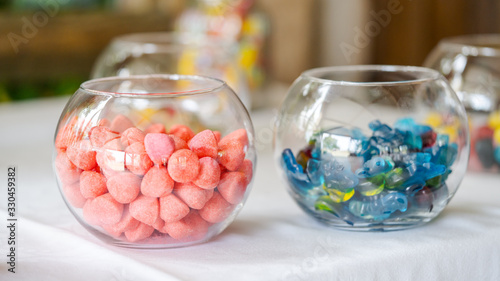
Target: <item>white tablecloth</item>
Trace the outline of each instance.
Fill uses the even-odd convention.
[[[136,250],[113,247],[105,244],[87,232],[70,213],[60,196],[52,169],[52,146],[54,129],[66,99],[48,99],[19,103],[0,105],[0,280],[500,280],[500,175],[478,174],[467,174],[456,195],[442,214],[429,224],[413,229],[393,232],[361,233],[336,230],[316,222],[304,214],[285,191],[284,183],[280,180],[273,161],[271,145],[273,110],[252,113],[257,136],[259,156],[253,189],[245,206],[234,222],[220,235],[208,243],[184,248],[161,250]],[[18,169],[17,203],[18,207],[16,269],[15,275],[7,271],[7,165],[15,165]]]

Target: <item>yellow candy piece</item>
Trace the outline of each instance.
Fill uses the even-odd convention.
[[[354,188],[350,188],[343,191],[335,189],[326,189],[323,185],[324,189],[328,192],[330,198],[336,203],[344,202],[347,201],[352,198],[355,192]]]
[[[489,116],[488,120],[488,124],[491,128],[495,129],[499,129],[500,127],[500,111],[493,111]]]
[[[441,126],[443,120],[440,114],[436,113],[430,113],[427,117],[425,121],[426,124],[430,126],[435,128]]]
[[[495,129],[493,138],[494,142],[496,145],[500,144],[500,128],[496,128],[498,129]]]

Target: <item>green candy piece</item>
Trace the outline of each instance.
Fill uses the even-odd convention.
[[[361,179],[359,184],[355,187],[356,190],[364,196],[372,196],[376,195],[380,193],[384,190],[385,182],[385,176],[383,174],[368,178],[367,178],[363,180]]]
[[[426,181],[426,185],[430,187],[436,187],[440,186],[442,182],[442,178],[444,178],[440,175],[438,176],[437,176]]]
[[[329,203],[330,200],[333,204],[333,201],[327,196],[323,196],[319,198],[318,198],[316,202],[315,203],[315,209],[318,211],[326,211],[332,213],[334,213]]]
[[[389,189],[394,189],[398,187],[404,183],[408,178],[408,174],[407,176],[405,172],[404,174],[404,169],[400,167],[398,167],[394,169],[385,174],[385,187]]]
[[[318,211],[325,211],[331,213],[335,215],[340,215],[339,209],[341,206],[340,204],[336,203],[328,196],[322,196],[316,200],[315,206],[315,210]]]

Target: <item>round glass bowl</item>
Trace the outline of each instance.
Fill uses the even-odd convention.
[[[247,111],[235,94],[223,81],[199,76],[165,75],[114,77],[91,80],[82,84],[67,104],[61,116],[56,130],[54,163],[59,187],[67,206],[76,218],[86,229],[105,242],[119,246],[137,248],[165,248],[185,246],[206,241],[223,231],[234,219],[242,207],[251,189],[252,176],[256,161],[253,127]]]
[[[471,136],[471,151],[469,165],[469,170],[477,171],[500,172],[500,49],[500,34],[490,35],[469,35],[442,39],[429,55],[424,63],[425,66],[435,69],[445,76],[463,103],[469,116]]]
[[[116,37],[98,58],[94,65],[91,77],[96,78],[115,76],[126,77],[132,75],[167,74],[196,75],[204,75],[217,78],[226,81],[235,91],[246,107],[250,108],[251,102],[247,82],[237,60],[238,52],[238,43],[215,37],[203,36],[187,33],[165,32],[152,32],[150,33],[142,33],[128,34]]]
[[[436,71],[420,67],[376,66],[352,66],[321,68],[306,71],[293,83],[281,108],[276,126],[274,147],[276,160],[288,186],[288,191],[302,209],[317,220],[340,229],[366,231],[395,230],[407,228],[429,222],[441,212],[455,193],[464,175],[468,161],[469,137],[466,114],[463,106],[444,78]]]

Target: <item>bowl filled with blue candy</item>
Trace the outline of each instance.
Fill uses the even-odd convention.
[[[470,144],[466,111],[455,93],[443,77],[437,72],[427,68],[403,66],[360,65],[321,68],[305,71],[291,86],[279,112],[275,128],[274,144],[275,158],[290,195],[307,214],[324,223],[344,230],[375,231],[399,230],[427,223],[439,215],[457,191],[467,168]]]

